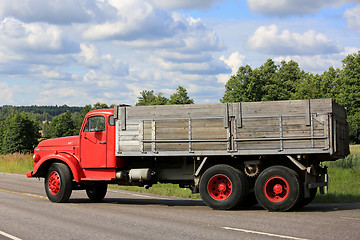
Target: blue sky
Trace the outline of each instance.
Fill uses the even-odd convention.
[[[231,75],[235,73],[240,66],[248,64],[254,68],[261,66],[270,57],[277,62],[293,60],[299,63],[301,69],[314,73],[321,73],[327,70],[330,66],[341,67],[341,62],[348,54],[357,53],[360,49],[360,0],[237,0],[79,0],[1,0],[0,8],[0,105],[60,105],[81,106],[98,102],[113,104],[124,103],[134,105],[142,90],[152,90],[163,93],[168,98],[180,84],[187,89],[190,97],[197,103],[217,103],[224,93],[224,85]]]

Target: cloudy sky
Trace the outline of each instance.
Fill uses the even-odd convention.
[[[0,0],[0,105],[58,105],[81,106],[98,102],[113,104],[127,103],[134,106],[141,90],[153,90],[169,97],[179,85],[184,86],[196,103],[217,103],[224,93],[224,85],[231,75],[235,73],[240,66],[248,64],[254,68],[260,67],[270,57],[278,63],[282,60],[295,60],[303,70],[320,74],[331,66],[341,67],[341,62],[348,54],[360,51],[360,0],[170,0]]]

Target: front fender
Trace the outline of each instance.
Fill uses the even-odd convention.
[[[81,167],[80,166],[78,160],[71,155],[67,153],[59,153],[57,154],[52,154],[45,156],[38,162],[36,164],[33,171],[26,173],[27,177],[44,177],[45,172],[44,174],[43,170],[48,168],[53,162],[62,162],[66,164],[69,167],[76,182],[80,182],[81,178],[84,177],[84,174]]]

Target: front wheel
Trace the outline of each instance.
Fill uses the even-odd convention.
[[[255,188],[254,188],[256,197],[261,206],[270,211],[286,211],[291,209],[297,205],[302,197],[301,186],[298,174],[293,170],[283,166],[273,166],[264,170],[258,177],[255,183]]]
[[[232,167],[228,165],[215,165],[205,171],[200,180],[200,193],[201,197],[205,204],[214,209],[219,210],[226,210],[235,208],[239,206],[245,199],[248,192],[248,185],[247,180],[243,173]]]
[[[51,202],[62,203],[60,202],[65,202],[70,198],[72,191],[72,176],[69,168],[65,164],[61,163],[53,163],[50,167],[45,179],[45,190],[48,198]]]
[[[107,183],[97,182],[99,183],[95,183],[86,187],[86,191],[87,195],[88,196],[90,200],[95,201],[97,202],[102,200],[105,198],[107,191]]]

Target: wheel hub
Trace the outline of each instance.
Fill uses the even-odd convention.
[[[209,194],[213,199],[221,201],[226,199],[229,198],[232,192],[232,182],[227,176],[220,174],[214,176],[209,180],[208,185],[208,192]]]
[[[227,184],[222,183],[218,185],[218,191],[223,192],[225,192],[227,188],[226,185]]]
[[[276,184],[273,188],[274,193],[277,195],[281,194],[283,192],[283,188],[282,185],[278,184]]]
[[[279,202],[286,200],[289,194],[289,185],[286,179],[282,177],[278,176],[276,176],[267,180],[264,187],[264,191],[265,195],[269,201],[276,203]]]
[[[48,185],[50,192],[54,195],[55,195],[59,192],[60,188],[60,177],[58,173],[54,171],[52,172],[51,172],[49,176]]]

